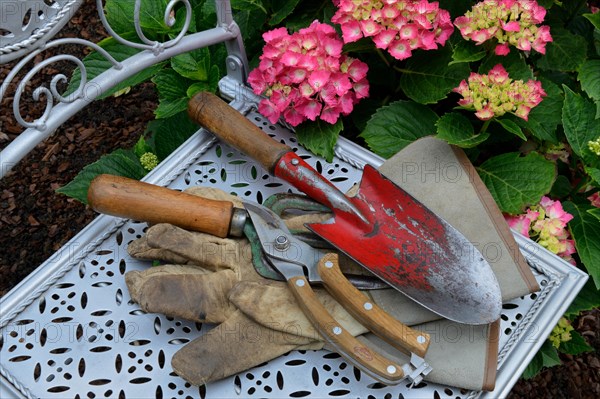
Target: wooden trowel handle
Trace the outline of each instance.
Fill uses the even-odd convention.
[[[100,175],[91,182],[88,192],[88,204],[98,212],[110,215],[151,223],[169,223],[188,230],[200,231],[220,237],[227,237],[230,231],[230,225],[234,208],[232,202],[212,200],[120,176]]]
[[[199,92],[188,102],[188,114],[191,119],[213,133],[223,141],[259,162],[265,169],[272,173],[279,159],[286,153],[291,151],[290,147],[273,139],[246,118],[240,113],[214,94],[206,92]]]

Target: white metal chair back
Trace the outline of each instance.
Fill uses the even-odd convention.
[[[170,0],[164,12],[164,22],[171,26],[175,23],[172,12],[177,5],[183,5],[186,10],[183,28],[177,37],[165,42],[152,41],[145,36],[140,24],[141,0],[135,0],[134,26],[140,42],[129,41],[118,35],[110,26],[103,12],[102,0],[96,1],[100,17],[108,33],[119,42],[142,51],[120,62],[96,44],[84,39],[72,38],[50,40],[70,19],[84,0],[44,0],[4,1],[0,3],[0,64],[22,58],[4,80],[0,88],[0,101],[5,97],[18,74],[22,71],[27,71],[16,87],[13,102],[13,113],[16,120],[25,130],[0,152],[0,179],[41,142],[50,136],[63,123],[112,87],[150,66],[186,52],[224,42],[228,53],[226,63],[227,75],[226,86],[231,88],[231,93],[243,93],[245,89],[237,90],[244,85],[247,74],[247,61],[240,30],[233,19],[229,0],[216,0],[217,23],[215,28],[191,34],[187,33],[193,12],[189,0]],[[38,87],[33,92],[34,100],[47,102],[43,114],[33,121],[25,120],[19,110],[24,89],[37,72],[51,64],[64,60],[74,63],[81,71],[81,80],[77,89],[66,97],[57,90],[58,83],[68,81],[67,77],[61,73],[54,76],[48,87]],[[47,48],[75,44],[91,47],[102,54],[113,66],[109,69],[88,82],[85,64],[76,57],[66,54],[55,55],[31,67],[30,62]]]

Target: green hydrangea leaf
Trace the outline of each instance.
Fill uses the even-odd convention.
[[[600,60],[596,59],[594,60],[588,60],[582,64],[582,65],[579,69],[577,79],[581,84],[582,89],[587,93],[589,97],[600,101]]]
[[[153,77],[152,81],[156,86],[159,96],[159,103],[154,112],[157,119],[168,118],[187,109],[188,98],[187,93],[188,87],[194,82],[184,78],[172,69],[163,69]]]
[[[265,6],[261,0],[232,0],[231,3],[233,9],[240,10],[251,11],[255,10],[259,10],[267,15],[267,11]]]
[[[432,110],[425,106],[411,101],[396,101],[386,106],[379,108],[367,123],[366,127],[360,135],[367,143],[370,149],[377,154],[385,158],[389,158],[407,145],[421,137],[436,134],[436,129],[435,124],[439,117]]]
[[[279,24],[288,16],[292,13],[298,4],[300,0],[272,0],[271,5],[273,12],[271,16],[269,21],[269,25],[274,26]]]
[[[576,317],[578,315],[583,311],[590,310],[600,307],[600,291],[596,288],[592,279],[589,279],[569,307],[566,313],[565,312],[565,317],[572,318]]]
[[[584,13],[586,14],[581,14],[592,23],[596,29],[600,30],[600,13],[593,13],[595,14],[589,13]]]
[[[527,138],[517,123],[509,119],[494,119],[494,121],[501,125],[504,129],[510,133],[515,135],[525,141],[527,140]]]
[[[549,192],[553,184],[556,173],[554,164],[546,159],[541,155],[533,152],[525,156],[515,152],[502,154],[489,159],[477,167],[477,171],[501,210],[510,214],[520,214],[526,206],[538,203],[542,196]]]
[[[597,239],[600,237],[600,224],[597,218],[587,211],[593,207],[591,205],[583,204],[577,204],[566,200],[563,204],[564,210],[574,216],[568,224],[569,229],[575,241],[575,246],[580,259],[595,283],[596,289],[600,289],[600,240]]]
[[[600,123],[595,119],[596,111],[596,107],[592,102],[580,95],[574,92],[564,84],[563,87],[565,97],[562,110],[562,119],[564,131],[572,150],[589,164],[594,164],[597,160],[598,156],[591,151],[588,147],[588,142],[597,139],[600,135]]]
[[[154,120],[149,123],[147,130],[154,137],[155,153],[162,162],[168,155],[182,144],[194,133],[199,130],[199,126],[192,122],[188,116],[185,110],[167,118]]]
[[[459,85],[462,80],[467,78],[470,72],[469,67],[467,63],[460,63],[448,65],[452,60],[452,53],[450,48],[442,48],[444,49],[433,51],[415,51],[412,56],[407,62],[400,79],[401,88],[408,97],[417,102],[423,104],[433,104],[445,98],[451,90]]]
[[[255,64],[258,65],[258,55],[262,54],[262,48],[265,44],[265,43],[262,37],[262,28],[267,22],[268,15],[259,9],[252,10],[234,10],[234,18],[239,27],[241,32],[243,32],[244,44],[247,54],[255,54]]]
[[[593,60],[587,60],[580,68],[578,72],[577,79],[581,84],[581,88],[586,92],[589,97],[595,101],[597,111],[596,118],[600,117],[600,60],[597,59]]]
[[[561,363],[560,358],[556,349],[552,346],[550,342],[545,341],[540,349],[533,358],[523,373],[522,378],[526,379],[530,379],[534,377],[545,367],[550,367],[562,364]]]
[[[186,96],[191,99],[195,94],[201,91],[205,91],[216,92],[218,87],[218,82],[220,78],[220,70],[216,65],[212,65],[209,70],[209,73],[207,81],[200,82],[196,82],[189,86],[186,91]]]
[[[547,9],[550,9],[554,3],[556,1],[554,0],[539,0],[537,1],[538,5],[539,5]]]
[[[314,153],[324,158],[329,162],[333,161],[334,151],[334,147],[337,142],[339,135],[343,128],[343,124],[340,118],[334,125],[317,119],[317,121],[313,122],[308,121],[299,125],[295,129],[296,135],[299,143]]]
[[[211,66],[210,52],[207,47],[178,55],[172,58],[171,59],[171,66],[176,72],[182,76],[193,80],[202,81],[207,81],[209,78],[209,71]]]
[[[167,68],[162,70],[153,77],[152,81],[156,86],[158,93],[160,99],[164,99],[173,100],[187,96],[186,93],[188,88],[193,82],[188,79],[182,78],[175,70]]]
[[[437,133],[436,137],[440,139],[444,140],[450,144],[465,148],[472,148],[485,141],[489,136],[488,132],[475,135],[473,126],[468,118],[456,112],[443,115],[436,123]]]
[[[149,67],[130,77],[118,83],[113,87],[100,94],[97,99],[102,99],[110,96],[121,90],[137,85],[149,79],[164,67],[165,62],[161,62]],[[87,74],[86,78],[88,82],[107,70],[114,66],[100,53],[93,51],[82,60]],[[120,43],[113,38],[107,38],[98,43],[101,47],[107,51],[118,61],[122,61],[136,54],[140,51]],[[78,66],[73,72],[67,89],[62,95],[67,96],[76,90],[81,80],[81,72]]]
[[[585,170],[587,174],[591,177],[597,186],[600,186],[600,169],[597,168],[587,167],[586,166]]]
[[[91,181],[97,176],[101,174],[107,174],[127,177],[139,180],[148,172],[142,166],[133,150],[118,149],[111,153],[103,156],[95,162],[84,167],[73,180],[66,185],[56,190],[57,192],[73,198],[87,205],[87,194]]]
[[[569,178],[563,175],[558,175],[549,194],[553,198],[562,198],[568,196],[571,192],[573,188],[571,182]]]
[[[546,341],[542,346],[540,350],[542,357],[542,363],[543,367],[551,367],[556,366],[562,364],[558,353],[555,349],[550,342]]]
[[[545,70],[554,70],[566,72],[572,72],[577,70],[585,61],[587,54],[587,42],[585,38],[579,35],[576,35],[564,29],[557,29],[553,28],[551,32],[553,41],[546,44],[546,54],[541,57],[537,63],[538,67]]]
[[[487,53],[483,47],[478,46],[473,43],[469,41],[464,40],[460,40],[459,42],[452,46],[452,61],[448,64],[451,65],[457,63],[469,62],[473,62],[478,61],[484,58]]]
[[[153,34],[170,32],[176,27],[170,27],[165,24],[164,19],[164,15],[168,2],[165,0],[142,0],[140,8],[140,25],[145,35],[152,39],[155,38]],[[135,2],[130,0],[107,0],[105,6],[105,12],[107,20],[114,31],[122,36],[123,34],[135,32],[135,28],[133,23]]]
[[[144,137],[145,136],[140,136],[133,149],[133,150],[135,154],[138,158],[142,156],[145,153],[149,152],[153,152],[153,148],[149,144]]]
[[[327,23],[331,24],[331,18],[337,10],[336,6],[333,3],[333,1],[311,1],[307,2],[305,1],[299,9],[298,9],[285,20],[285,26],[291,31],[297,31],[310,25],[315,19],[323,23]]]
[[[533,378],[538,375],[542,368],[542,363],[541,356],[538,351],[532,359],[524,371],[521,376],[522,379],[528,380]]]
[[[567,341],[561,343],[559,350],[564,353],[572,355],[578,355],[587,352],[593,351],[593,347],[591,347],[581,335],[576,331],[570,331],[571,340]]]

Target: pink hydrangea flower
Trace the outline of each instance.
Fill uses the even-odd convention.
[[[528,238],[530,237],[529,234],[532,222],[539,217],[539,212],[532,211],[531,209],[528,209],[525,214],[520,215],[516,216],[505,216],[505,220],[508,222],[509,227],[517,231],[524,236]]]
[[[487,74],[471,73],[468,79],[461,82],[453,91],[459,93],[463,98],[457,103],[467,109],[471,109],[476,111],[475,115],[482,120],[487,120],[508,113],[512,113],[527,121],[530,110],[541,102],[546,94],[539,81],[531,80],[525,83],[521,80],[512,80],[502,65],[497,63]]]
[[[567,223],[574,218],[571,214],[565,212],[560,201],[552,200],[544,195],[538,205],[528,208],[524,214],[514,216],[512,215],[505,215],[505,219],[510,227],[525,236],[532,239],[541,245],[570,263],[575,264],[571,255],[576,252],[574,241],[570,238],[570,234],[567,229]]]
[[[544,21],[546,10],[534,0],[485,0],[478,3],[464,15],[455,19],[454,23],[459,29],[464,39],[474,41],[478,46],[494,38],[497,43],[494,54],[504,56],[510,52],[509,45],[523,51],[529,51],[533,49],[544,54],[546,43],[552,42],[549,25],[538,26]]]
[[[267,97],[260,101],[258,109],[260,113],[268,118],[271,123],[275,123],[282,117],[293,127],[307,120],[313,121],[320,119],[332,124],[336,123],[340,116],[349,114],[360,99],[368,97],[369,85],[366,79],[368,68],[365,63],[342,54],[343,43],[332,26],[315,21],[308,27],[290,35],[284,27],[267,32],[263,36],[265,43],[258,67],[249,73],[248,81],[255,93]]]
[[[600,192],[595,192],[595,193],[587,197],[587,198],[591,203],[594,207],[596,207],[600,208]]]
[[[356,41],[363,37],[371,37],[377,48],[387,50],[394,58],[402,60],[411,56],[413,51],[417,49],[427,50],[436,49],[439,44],[443,46],[454,30],[449,12],[439,8],[439,3],[425,0],[385,0],[381,1],[341,0],[334,0],[337,10],[331,21],[340,25],[345,43]]]

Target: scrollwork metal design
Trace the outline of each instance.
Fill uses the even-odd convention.
[[[90,89],[87,79],[88,74],[84,63],[73,55],[61,54],[49,58],[35,65],[23,78],[17,87],[13,101],[13,111],[16,121],[25,128],[33,128],[42,131],[46,129],[45,121],[49,118],[56,102],[61,103],[69,103],[86,95],[86,90]],[[34,101],[42,101],[45,96],[46,105],[42,115],[38,118],[32,121],[25,120],[20,112],[21,99],[25,88],[35,75],[49,65],[60,61],[67,61],[75,64],[81,72],[81,77],[78,87],[67,96],[59,93],[58,84],[62,82],[67,82],[68,78],[63,74],[58,74],[52,78],[49,88],[42,86],[35,89],[32,94]],[[176,45],[186,34],[191,23],[192,11],[190,2],[186,0],[172,0],[167,4],[164,14],[164,24],[170,27],[175,26],[175,7],[182,2],[186,11],[185,19],[182,29],[176,37],[165,42],[153,41],[147,38],[143,32],[140,21],[141,9],[141,0],[136,0],[134,7],[134,26],[141,43],[129,41],[118,35],[111,27],[103,11],[102,0],[96,0],[100,18],[109,35],[122,44],[134,48],[142,50],[150,50],[156,55],[160,54],[165,49]],[[109,61],[115,69],[121,69],[123,65],[97,44],[83,39],[70,38],[68,39],[60,39],[49,42],[43,47],[33,51],[25,57],[13,68],[0,87],[0,101],[4,98],[13,80],[33,58],[46,49],[66,44],[78,44],[91,47]],[[35,32],[36,37],[56,24],[55,20],[60,17],[65,18],[69,16],[67,11],[74,0],[65,5],[58,13],[51,26],[38,27]],[[11,46],[2,47],[2,51],[9,51]],[[35,39],[32,35],[31,40]]]
[[[0,55],[3,63],[15,58],[17,53],[27,49],[33,49],[41,39],[63,26],[78,7],[81,0],[57,0],[47,1],[7,2],[2,5],[3,17],[0,28],[5,32],[0,37]]]
[[[63,54],[51,57],[37,64],[30,69],[17,86],[13,102],[13,111],[16,121],[22,126],[26,128],[35,128],[41,131],[45,131],[45,126],[44,122],[48,119],[54,107],[54,99],[59,102],[68,103],[84,96],[88,87],[87,72],[85,65],[81,60],[71,55]],[[50,83],[50,88],[42,86],[38,87],[34,90],[32,95],[34,100],[39,101],[45,96],[46,106],[41,116],[33,121],[26,121],[20,113],[20,107],[21,99],[24,90],[27,85],[38,72],[49,65],[61,61],[66,61],[74,63],[81,70],[81,77],[78,87],[66,97],[57,91],[59,82],[67,82],[68,78],[63,74],[59,74],[53,77]],[[83,39],[70,39],[57,39],[47,44],[44,49],[39,49],[31,53],[20,61],[11,71],[0,87],[0,101],[4,98],[13,80],[33,58],[46,49],[66,44],[77,44],[91,47],[98,52],[112,64],[115,69],[122,69],[122,64],[113,57],[105,50],[96,44]]]

